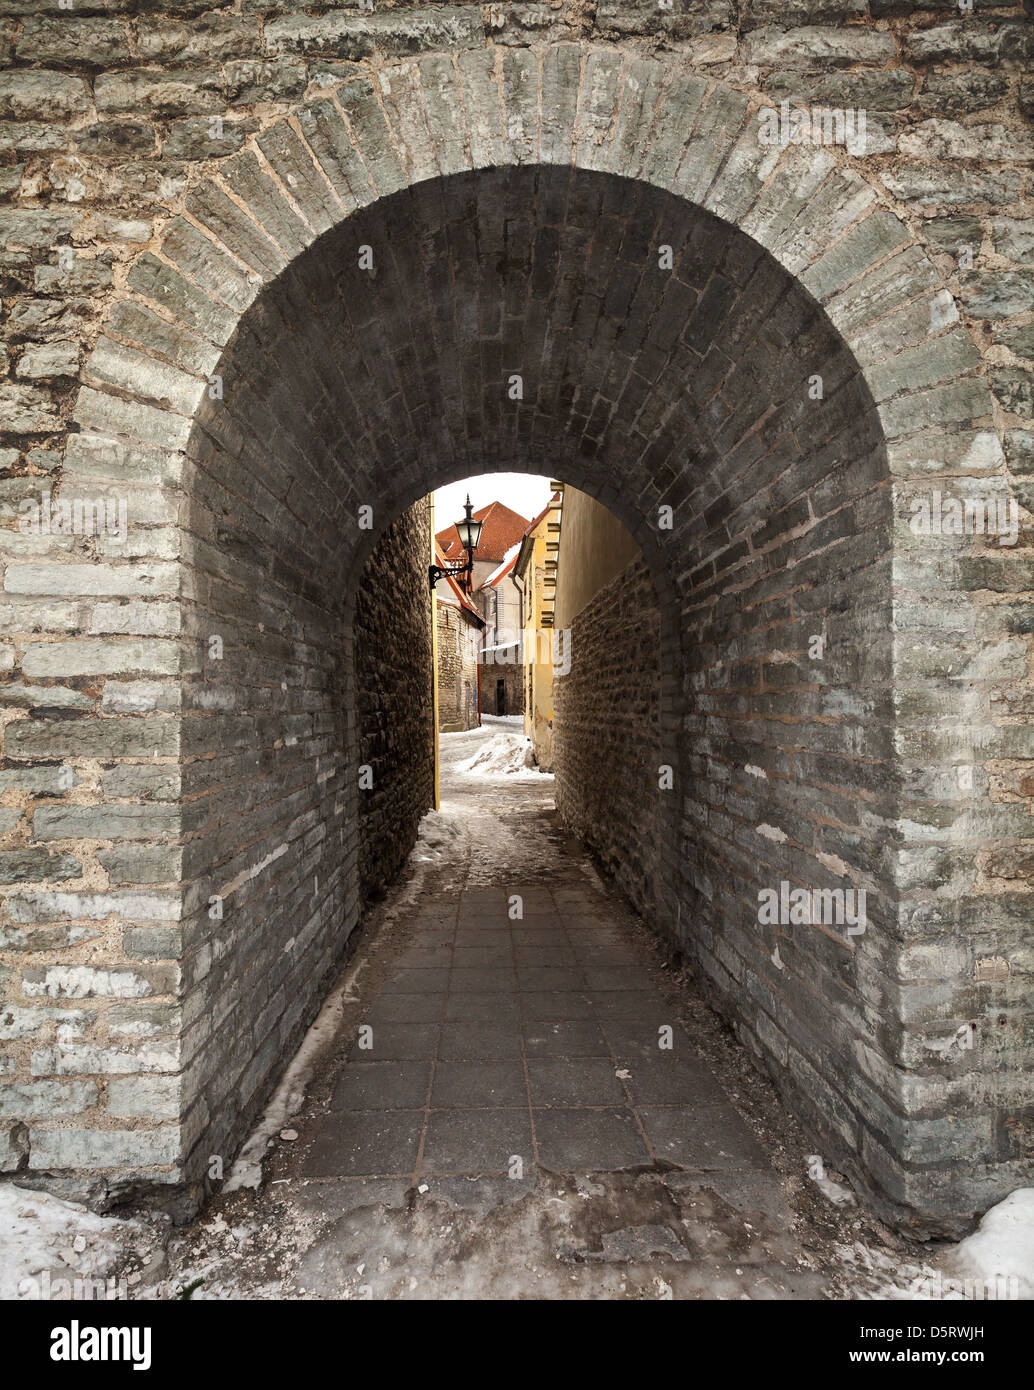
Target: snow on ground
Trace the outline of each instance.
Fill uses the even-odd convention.
[[[910,1261],[899,1255],[893,1258],[858,1241],[851,1246],[840,1246],[837,1253],[845,1265],[857,1271],[855,1296],[878,1300],[921,1301],[1009,1301],[1034,1299],[1034,1187],[1015,1191],[984,1214],[977,1231],[955,1245],[931,1248],[929,1258]]]
[[[473,756],[458,765],[457,770],[482,776],[508,775],[528,773],[538,776],[550,775],[538,771],[530,738],[509,732],[494,733]]]
[[[96,1215],[83,1206],[46,1193],[27,1190],[7,1183],[0,1185],[0,1300],[90,1299],[114,1297],[116,1285],[112,1274],[130,1248],[139,1247],[146,1234],[138,1221]]]
[[[523,714],[501,716],[482,713],[481,717],[482,725],[489,728],[509,729],[522,732],[524,728],[524,718]]]
[[[483,715],[481,728],[441,735],[439,768],[446,781],[451,773],[455,779],[472,774],[479,777],[528,777],[552,780],[553,773],[543,773],[537,765],[531,740],[523,731],[523,716],[493,716]]]
[[[417,842],[411,854],[411,860],[417,864],[436,863],[442,858],[455,850],[457,843],[463,836],[463,828],[457,816],[443,811],[431,811],[424,816],[419,824]]]
[[[952,1250],[944,1262],[949,1277],[973,1285],[977,1296],[1034,1299],[1034,1187],[1017,1189],[985,1214],[978,1229]]]

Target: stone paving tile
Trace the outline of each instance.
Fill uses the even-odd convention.
[[[576,967],[578,963],[574,952],[568,946],[553,945],[549,946],[514,946],[513,951],[515,962],[518,969],[553,967]]]
[[[453,951],[451,945],[444,945],[410,947],[399,955],[397,963],[400,968],[425,969],[447,967],[453,965]]]
[[[415,1170],[425,1111],[354,1111],[332,1112],[324,1118],[303,1166],[304,1175],[310,1177],[386,1175],[411,1173]]]
[[[464,993],[514,993],[517,988],[517,976],[512,965],[508,968],[504,967],[476,968],[453,968],[449,978],[449,992]]]
[[[516,969],[521,991],[547,991],[580,990],[585,988],[585,982],[580,970],[572,967],[546,966],[542,967],[520,967]]]
[[[385,994],[411,993],[426,994],[444,991],[449,984],[449,972],[448,968],[424,969],[403,968],[395,971],[382,986],[381,992]]]
[[[362,1066],[348,1066],[342,1072],[336,1084],[331,1102],[331,1110],[379,1110],[394,1109],[413,1110],[426,1106],[431,1076],[431,1060],[404,1062],[372,1062]]]
[[[402,993],[380,995],[371,1005],[364,1019],[371,1024],[400,1023],[437,1023],[441,1018],[444,1007],[444,992],[426,995]]]
[[[464,1060],[521,1058],[521,1034],[515,1020],[494,1020],[483,1021],[446,1021],[442,1026],[438,1054],[441,1059],[452,1060]]]
[[[525,1053],[530,1057],[573,1057],[610,1056],[610,1047],[599,1025],[592,1020],[569,1020],[548,1022],[524,1022],[523,1029]]]
[[[658,1026],[664,1023],[673,1024],[672,1010],[660,994],[654,991],[601,991],[590,994],[591,1001],[601,1019],[632,1020],[644,1023],[656,1021]]]
[[[560,944],[570,945],[561,929],[546,928],[530,926],[514,927],[511,934],[514,946],[518,948],[540,946],[548,947]]]
[[[602,1027],[614,1055],[619,1058],[643,1058],[652,1060],[662,1055],[685,1057],[700,1061],[698,1053],[681,1027],[673,1022],[669,1022],[665,1025],[656,1025],[649,1020],[603,1018]],[[671,1049],[663,1052],[659,1046],[661,1026],[671,1027]]]
[[[421,1171],[434,1174],[498,1173],[507,1172],[510,1159],[515,1154],[522,1157],[526,1168],[531,1166],[533,1151],[529,1114],[525,1107],[520,1109],[457,1109],[432,1112],[428,1120]]]
[[[539,1159],[546,1168],[555,1171],[612,1171],[651,1164],[652,1159],[629,1109],[586,1110],[582,1109],[533,1110]]]
[[[505,1018],[518,1019],[517,995],[508,993],[471,992],[452,994],[447,998],[445,1016],[446,1020],[485,1021]]]
[[[386,1023],[373,1026],[372,1046],[368,1049],[361,1048],[357,1042],[348,1053],[348,1062],[419,1059],[433,1057],[439,1032],[437,1025],[422,1023],[404,1024]]]
[[[508,895],[498,892],[483,898],[470,897],[466,893],[462,895],[458,911],[458,920],[462,923],[465,919],[478,923],[482,921],[508,920]]]
[[[509,924],[504,923],[500,926],[489,929],[475,928],[467,926],[462,926],[457,929],[454,942],[456,948],[495,946],[502,948],[509,946]]]
[[[610,966],[600,966],[587,962],[581,967],[586,987],[591,991],[620,992],[653,990],[653,981],[647,971],[633,968],[617,968]]]
[[[638,1112],[655,1154],[688,1169],[755,1169],[769,1166],[768,1157],[732,1106],[727,1103],[705,1107],[693,1106],[639,1107]]]
[[[305,1161],[306,1176],[348,1180],[411,1174],[463,1177],[507,1173],[512,1155],[555,1171],[613,1171],[654,1165],[655,1157],[691,1172],[764,1170],[770,1166],[765,1155],[682,1029],[633,941],[607,905],[581,889],[526,889],[523,918],[511,921],[501,889],[466,893],[454,908],[420,914],[407,946],[361,1017],[373,1027],[372,1048],[352,1047]],[[662,1026],[671,1026],[673,1048],[661,1048]]]
[[[490,1061],[440,1061],[436,1063],[431,1098],[431,1109],[452,1108],[508,1107],[527,1105],[527,1090],[523,1065],[517,1059]]]
[[[626,1095],[620,1080],[616,1077],[614,1063],[608,1058],[556,1059],[537,1058],[528,1062],[531,1095],[533,1107],[572,1106],[590,1107],[619,1105],[625,1101]]]
[[[586,994],[573,991],[527,991],[519,995],[522,1018],[529,1021],[556,1021],[586,1019],[594,1019],[595,1014]]]
[[[711,1071],[702,1062],[686,1057],[678,1057],[672,1052],[658,1054],[649,1060],[638,1058],[630,1059],[624,1068],[629,1072],[628,1082],[635,1105],[675,1105],[705,1107],[724,1103],[726,1099],[724,1091]]]
[[[451,965],[456,969],[468,969],[489,968],[501,966],[513,966],[513,950],[508,941],[496,946],[461,946],[453,949]]]
[[[570,952],[582,965],[603,969],[637,969],[640,963],[636,952],[626,947],[598,943],[591,934],[572,933],[567,939]]]

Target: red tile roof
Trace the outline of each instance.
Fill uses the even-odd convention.
[[[473,512],[474,519],[484,522],[475,559],[499,563],[504,559],[507,551],[515,544],[519,543],[528,525],[528,520],[497,500]],[[465,553],[460,545],[456,527],[453,525],[436,534],[436,540],[447,562],[463,560]]]

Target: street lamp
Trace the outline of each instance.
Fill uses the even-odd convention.
[[[439,578],[449,576],[460,580],[461,586],[472,575],[474,556],[479,543],[483,522],[474,519],[472,513],[472,505],[468,494],[465,505],[464,517],[455,524],[461,545],[467,551],[467,559],[465,563],[457,566],[443,567],[432,564],[429,568],[429,582],[432,590]]]

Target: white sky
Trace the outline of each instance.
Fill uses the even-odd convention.
[[[436,532],[446,529],[462,517],[464,504],[468,491],[475,511],[493,501],[500,501],[530,521],[543,509],[551,495],[548,478],[529,474],[500,472],[468,478],[436,490],[434,496],[435,519],[434,523]]]

